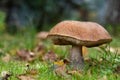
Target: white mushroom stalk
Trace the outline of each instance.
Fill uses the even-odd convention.
[[[84,67],[84,60],[82,54],[82,46],[77,46],[73,45],[72,47],[71,56],[70,54],[71,60],[71,67],[75,69],[81,69],[81,71]]]

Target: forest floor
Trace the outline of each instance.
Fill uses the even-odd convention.
[[[18,33],[14,35],[11,35],[7,33],[0,33],[0,78],[3,79],[8,78],[8,80],[54,80],[120,80],[120,54],[120,38],[116,37],[113,37],[113,41],[109,44],[98,47],[88,48],[84,47],[83,50],[84,51],[83,54],[85,62],[85,66],[84,70],[75,70],[70,68],[69,65],[70,64],[69,57],[69,51],[71,47],[72,46],[57,46],[52,43],[48,40],[41,40],[37,38],[36,37],[37,33],[34,31],[28,31],[24,33]]]

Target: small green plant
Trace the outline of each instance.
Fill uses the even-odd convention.
[[[113,54],[110,49],[110,45],[108,44],[105,46],[98,47],[102,50],[102,51],[101,55],[100,55],[97,63],[99,67],[100,68],[102,73],[107,74],[109,74],[114,73],[114,72],[116,68],[116,67],[120,65],[120,55],[118,55],[117,50],[116,50]]]

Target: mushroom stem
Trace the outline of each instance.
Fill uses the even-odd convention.
[[[79,69],[77,70],[81,69],[81,71],[84,67],[84,60],[82,54],[82,46],[77,46],[73,45],[72,47],[71,56],[70,54],[71,60],[71,67],[75,69]]]

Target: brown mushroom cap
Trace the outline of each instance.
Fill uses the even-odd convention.
[[[48,35],[48,39],[49,38],[57,45],[68,45],[72,44],[76,45],[80,45],[88,47],[94,47],[102,44],[107,43],[111,41],[112,41],[112,39],[108,32],[100,25],[94,22],[88,22],[72,21],[63,21],[59,23],[52,28]]]
[[[38,39],[43,39],[43,40],[47,38],[48,32],[44,31],[42,31],[38,33],[37,36]]]

